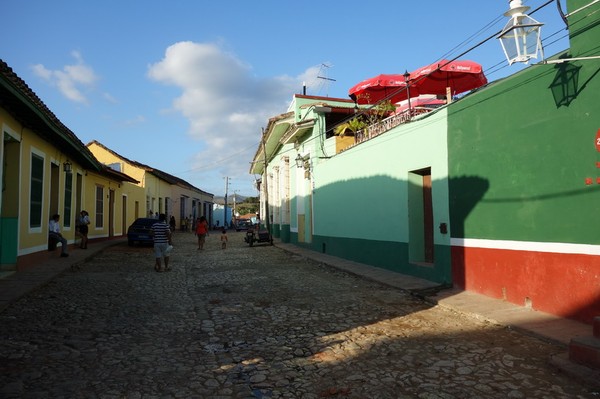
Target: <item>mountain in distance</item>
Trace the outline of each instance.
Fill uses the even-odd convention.
[[[234,195],[235,195],[235,202],[238,203],[243,203],[246,199],[248,197],[239,195],[240,194],[230,194],[232,195],[228,195],[228,203],[231,204],[234,202]],[[224,196],[214,196],[213,199],[214,203],[221,205],[225,204],[224,203]]]

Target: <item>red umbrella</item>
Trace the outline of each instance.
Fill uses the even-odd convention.
[[[349,96],[359,104],[374,104],[386,98],[395,103],[407,99],[407,94],[405,78],[402,74],[382,74],[377,76],[364,80],[352,87],[349,91]],[[410,91],[410,97],[418,96],[417,90],[413,91],[411,86]]]
[[[411,85],[411,97],[414,85],[416,90],[421,94],[427,94],[446,95],[446,88],[450,88],[452,95],[457,94],[483,86],[488,82],[483,72],[481,65],[472,61],[453,61],[441,60],[441,61],[418,69],[410,73]]]

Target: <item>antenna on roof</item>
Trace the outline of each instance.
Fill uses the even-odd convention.
[[[326,95],[324,96],[328,97],[328,90],[330,82],[334,82],[337,80],[335,79],[329,78],[327,74],[329,68],[333,67],[332,66],[325,63],[322,63],[320,67],[319,74],[318,72],[317,78],[323,80],[326,91],[325,89]]]

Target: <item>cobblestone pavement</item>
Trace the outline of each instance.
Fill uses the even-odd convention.
[[[600,394],[561,374],[548,365],[548,357],[565,349],[426,303],[397,290],[290,254],[270,245],[249,247],[242,242],[243,233],[232,232],[228,249],[221,251],[218,234],[209,236],[205,251],[197,251],[193,234],[176,233],[171,272],[155,273],[151,248],[111,247],[73,273],[69,271],[0,313],[0,397],[6,398],[598,398]]]

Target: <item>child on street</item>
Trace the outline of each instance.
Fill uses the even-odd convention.
[[[222,250],[226,249],[228,239],[227,234],[226,228],[222,230],[221,239],[221,246]]]

